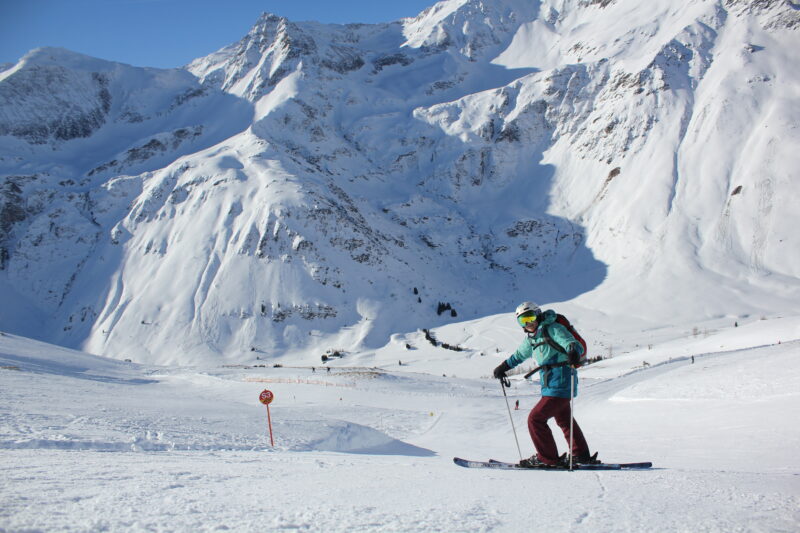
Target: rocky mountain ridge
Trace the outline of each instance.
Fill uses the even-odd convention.
[[[658,322],[658,302],[679,285],[703,286],[710,298],[698,314],[753,312],[753,303],[731,297],[743,275],[766,295],[756,308],[793,309],[800,273],[788,250],[798,242],[788,229],[797,192],[791,184],[798,113],[791,104],[800,84],[790,69],[800,10],[786,1],[705,1],[678,8],[670,2],[597,1],[445,0],[412,19],[377,25],[298,23],[265,13],[241,41],[176,70],[141,69],[54,49],[37,49],[0,75],[0,288],[5,300],[1,323],[6,330],[117,357],[164,363],[211,359],[241,360],[311,352],[326,347],[377,347],[394,334],[507,311],[522,294],[544,302],[573,299],[601,310],[610,293],[626,296],[630,313]],[[436,312],[445,301],[455,314]]]

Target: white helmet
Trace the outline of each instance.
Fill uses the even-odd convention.
[[[527,301],[522,303],[516,308],[515,315],[517,318],[521,315],[528,312],[533,312],[537,315],[541,314],[541,310],[538,305],[529,301]]]

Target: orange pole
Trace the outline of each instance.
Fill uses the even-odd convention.
[[[268,419],[271,446],[273,446],[274,448],[273,434],[270,411],[269,405],[267,405]]]

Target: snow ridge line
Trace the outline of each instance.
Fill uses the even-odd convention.
[[[750,350],[756,350],[786,344],[800,344],[800,339],[795,339],[785,342],[781,341],[759,345],[734,348],[725,350],[704,352],[671,358],[667,360],[645,366],[638,367],[613,379],[617,379],[629,376],[641,372],[654,369],[663,366],[685,361],[689,361],[693,358],[701,358],[713,356],[718,356]]]
[[[787,344],[800,344],[800,339],[784,342],[779,342],[714,352],[708,352],[678,357],[643,367],[639,367],[629,372],[611,378],[596,380],[584,384],[582,395],[584,399],[591,398],[598,399],[611,397],[631,384],[644,379],[649,379],[672,370],[671,365],[689,361],[693,357],[700,359],[709,357],[722,356],[739,352],[762,349]]]

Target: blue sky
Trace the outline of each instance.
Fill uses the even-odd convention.
[[[206,55],[238,40],[246,34],[262,12],[271,12],[294,21],[313,20],[330,23],[364,23],[387,22],[415,15],[438,0],[220,0],[0,0],[0,63],[15,62],[31,49],[43,46],[58,46],[95,57],[141,66],[167,68],[181,66],[198,57]]]

